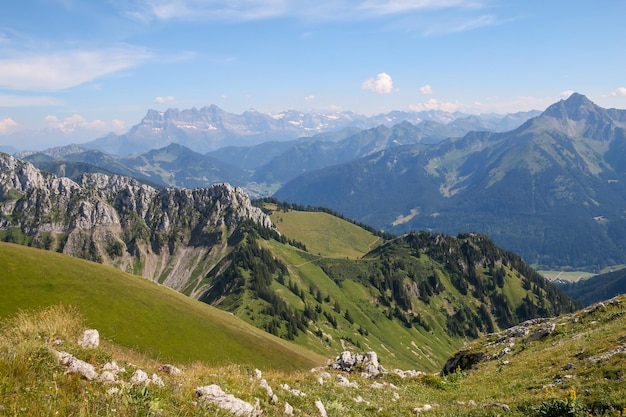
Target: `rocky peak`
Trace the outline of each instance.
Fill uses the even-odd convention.
[[[594,122],[606,117],[603,113],[603,109],[595,104],[584,95],[577,93],[575,93],[565,100],[562,100],[548,107],[542,114],[543,115],[559,119],[568,119],[576,121],[590,119],[591,117]]]

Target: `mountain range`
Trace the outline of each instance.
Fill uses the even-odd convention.
[[[582,268],[597,270],[605,266],[626,263],[626,162],[626,111],[600,108],[581,94],[574,95],[555,104],[510,132],[471,132],[460,138],[452,138],[433,145],[411,145],[389,148],[350,162],[303,174],[285,185],[274,194],[278,199],[304,205],[324,206],[377,228],[396,233],[424,229],[450,233],[473,231],[487,234],[498,244],[523,256],[525,260],[542,268]]]
[[[475,230],[488,235],[505,248],[520,254],[530,263],[542,269],[582,269],[598,271],[605,267],[626,263],[624,213],[624,110],[600,108],[579,93],[554,104],[540,114],[528,113],[496,118],[467,116],[439,112],[419,113],[393,112],[375,120],[387,123],[366,129],[354,126],[289,140],[277,140],[249,146],[229,146],[202,154],[177,143],[135,155],[119,156],[75,146],[55,148],[38,153],[21,152],[16,155],[35,164],[38,168],[77,180],[85,171],[132,176],[156,187],[203,187],[225,182],[241,187],[252,197],[274,195],[282,200],[304,205],[328,207],[360,222],[393,233],[424,229],[453,234]],[[152,126],[162,126],[151,132],[163,139],[164,126],[182,126],[185,119],[211,121],[222,112],[213,105],[203,120],[199,111],[172,111],[159,115],[150,111],[152,117],[136,126],[135,132],[149,132]],[[519,123],[510,131],[485,131],[486,126],[501,127],[514,121]],[[274,117],[255,112],[257,119],[290,120],[297,115]],[[229,122],[221,125],[220,132],[243,116],[220,116]],[[480,125],[484,130],[467,130]],[[124,144],[131,137],[119,138]],[[240,120],[247,127],[252,122]],[[404,120],[410,116],[415,123]]]
[[[112,133],[106,136],[81,144],[86,148],[99,150],[105,153],[121,156],[161,148],[176,142],[201,154],[227,146],[251,146],[270,141],[282,141],[313,136],[320,133],[337,131],[347,128],[367,129],[381,125],[392,126],[405,120],[413,124],[424,123],[424,131],[429,133],[427,140],[437,141],[449,136],[477,129],[484,130],[503,131],[511,129],[538,112],[534,111],[503,115],[491,114],[476,116],[438,111],[406,112],[398,111],[372,116],[365,116],[346,111],[342,112],[325,113],[315,112],[307,113],[291,110],[271,114],[250,110],[239,115],[227,112],[214,105],[206,107],[180,110],[170,109],[163,111],[149,110],[144,118],[127,132],[120,135]],[[13,143],[21,143],[18,139]]]
[[[180,188],[156,189],[129,177],[96,173],[83,174],[78,182],[39,171],[31,164],[0,153],[0,240],[51,250],[111,266],[144,277],[229,312],[252,325],[321,353],[341,350],[347,343],[360,349],[372,349],[382,344],[391,354],[390,363],[401,366],[417,363],[432,370],[466,339],[532,318],[570,311],[577,306],[564,293],[537,274],[515,254],[500,249],[484,235],[467,234],[456,237],[422,232],[394,238],[363,228],[325,212],[309,212],[269,201],[253,206],[244,191],[226,184],[192,190]],[[429,349],[410,349],[414,342]]]

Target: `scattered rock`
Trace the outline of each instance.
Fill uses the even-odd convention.
[[[353,355],[350,351],[345,351],[336,357],[334,364],[329,365],[334,369],[351,372],[356,368],[361,369],[363,378],[371,378],[386,372],[385,368],[379,363],[376,352],[368,352],[363,355],[357,353]]]
[[[319,411],[322,417],[327,417],[327,413],[325,409],[324,405],[320,400],[316,400],[315,403],[315,404]]]
[[[554,384],[560,384],[564,382],[565,380],[573,378],[573,375],[558,375],[558,374],[554,376],[553,380]]]
[[[200,400],[204,400],[209,401],[215,404],[220,408],[229,411],[238,416],[255,416],[260,415],[260,410],[254,407],[249,403],[236,397],[231,394],[226,394],[218,385],[212,384],[214,385],[204,386],[196,388],[196,394]]]
[[[89,329],[85,330],[81,338],[78,343],[82,348],[97,348],[99,345],[99,332],[95,329]]]
[[[130,383],[134,385],[138,385],[143,383],[147,385],[150,381],[148,376],[147,373],[140,369],[137,369],[133,374],[130,379]]]
[[[565,371],[574,369],[574,364],[572,363],[568,363],[562,367],[562,371],[563,370]]]
[[[485,408],[490,409],[499,408],[506,412],[510,412],[510,408],[509,405],[501,403],[494,403],[489,405]]]
[[[423,406],[414,408],[413,411],[414,411],[418,414],[421,414],[422,412],[431,410],[433,407],[432,405],[428,404],[424,404]]]
[[[58,362],[67,367],[66,372],[69,373],[77,373],[84,377],[84,378],[88,380],[92,380],[98,377],[98,374],[95,370],[94,366],[88,363],[76,358],[72,355],[66,352],[52,351],[57,356]]]
[[[421,371],[411,370],[405,370],[395,369],[391,372],[393,372],[398,375],[402,378],[418,377],[419,376],[425,375],[425,373]]]
[[[164,364],[159,367],[159,371],[172,375],[179,375],[183,372],[181,370],[173,365],[169,364]]]
[[[462,350],[450,358],[449,358],[440,372],[441,375],[447,375],[455,372],[458,370],[466,370],[470,369],[475,365],[482,361],[485,357],[485,353],[479,352],[472,353]]]
[[[282,387],[281,388],[287,391],[293,395],[295,396],[299,396],[303,397],[307,395],[305,393],[301,391],[296,389],[292,389],[288,384],[284,384],[280,386]]]
[[[554,331],[556,326],[554,322],[549,322],[544,325],[537,328],[531,333],[530,334],[527,339],[529,341],[533,341],[541,339],[549,335]]]
[[[381,373],[380,366],[376,352],[370,351],[365,354],[363,360],[362,365],[363,367],[362,376],[367,378],[371,378],[376,376]]]
[[[293,408],[289,403],[285,402],[285,405],[283,414],[291,416],[293,415]]]
[[[272,398],[273,398],[274,394],[272,389],[269,385],[265,379],[261,379],[259,385],[266,390],[269,397]]]
[[[151,378],[149,382],[157,386],[162,387],[165,385],[163,381],[157,374],[153,373]]]
[[[345,377],[341,375],[338,375],[337,380],[338,378],[338,385],[344,387],[358,388],[358,384],[355,382],[351,382]]]
[[[260,369],[256,369],[254,370],[256,379],[262,379],[262,371],[258,370]]]
[[[117,377],[113,372],[109,371],[105,371],[100,374],[99,380],[104,383],[116,383],[117,381]]]
[[[510,353],[511,352],[511,348],[508,346],[499,352],[498,357],[499,358],[500,358],[505,355]]]

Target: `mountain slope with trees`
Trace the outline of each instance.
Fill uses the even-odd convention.
[[[546,269],[569,267],[593,270],[626,262],[626,217],[622,208],[626,205],[626,173],[621,152],[626,144],[626,111],[600,108],[580,94],[574,94],[512,131],[504,133],[475,132],[431,146],[407,146],[384,150],[353,162],[301,175],[275,193],[276,198],[298,204],[329,207],[345,215],[391,232],[426,229],[452,234],[471,231],[487,234],[498,244],[523,256],[526,261]]]
[[[345,230],[342,241],[332,245],[343,253],[353,246],[352,258],[307,250],[317,246],[325,232],[305,230],[295,239],[284,231],[297,217],[288,215],[289,206],[269,203],[261,209],[253,206],[243,191],[225,184],[205,189],[154,189],[129,178],[96,174],[84,175],[79,183],[40,172],[31,165],[2,154],[0,176],[0,240],[61,252],[108,265],[145,277],[230,312],[253,325],[319,353],[333,355],[351,346],[359,349],[380,351],[384,347],[389,365],[433,370],[467,339],[534,317],[572,311],[574,303],[540,277],[517,257],[496,247],[488,238],[478,235],[449,236],[424,233],[392,238],[341,220],[328,221],[329,213],[318,210],[302,214],[312,217],[304,223]],[[271,216],[283,218],[273,224]]]

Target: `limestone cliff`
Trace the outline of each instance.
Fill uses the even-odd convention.
[[[21,161],[9,155],[0,153],[0,233],[4,240],[31,245],[111,265],[132,273],[139,274],[192,296],[199,296],[208,284],[201,281],[229,252],[228,237],[243,222],[250,221],[266,228],[273,228],[271,221],[260,209],[252,206],[248,197],[242,190],[225,183],[193,190],[174,188],[158,190],[129,177],[98,174],[84,174],[78,182],[39,171],[32,164]]]

